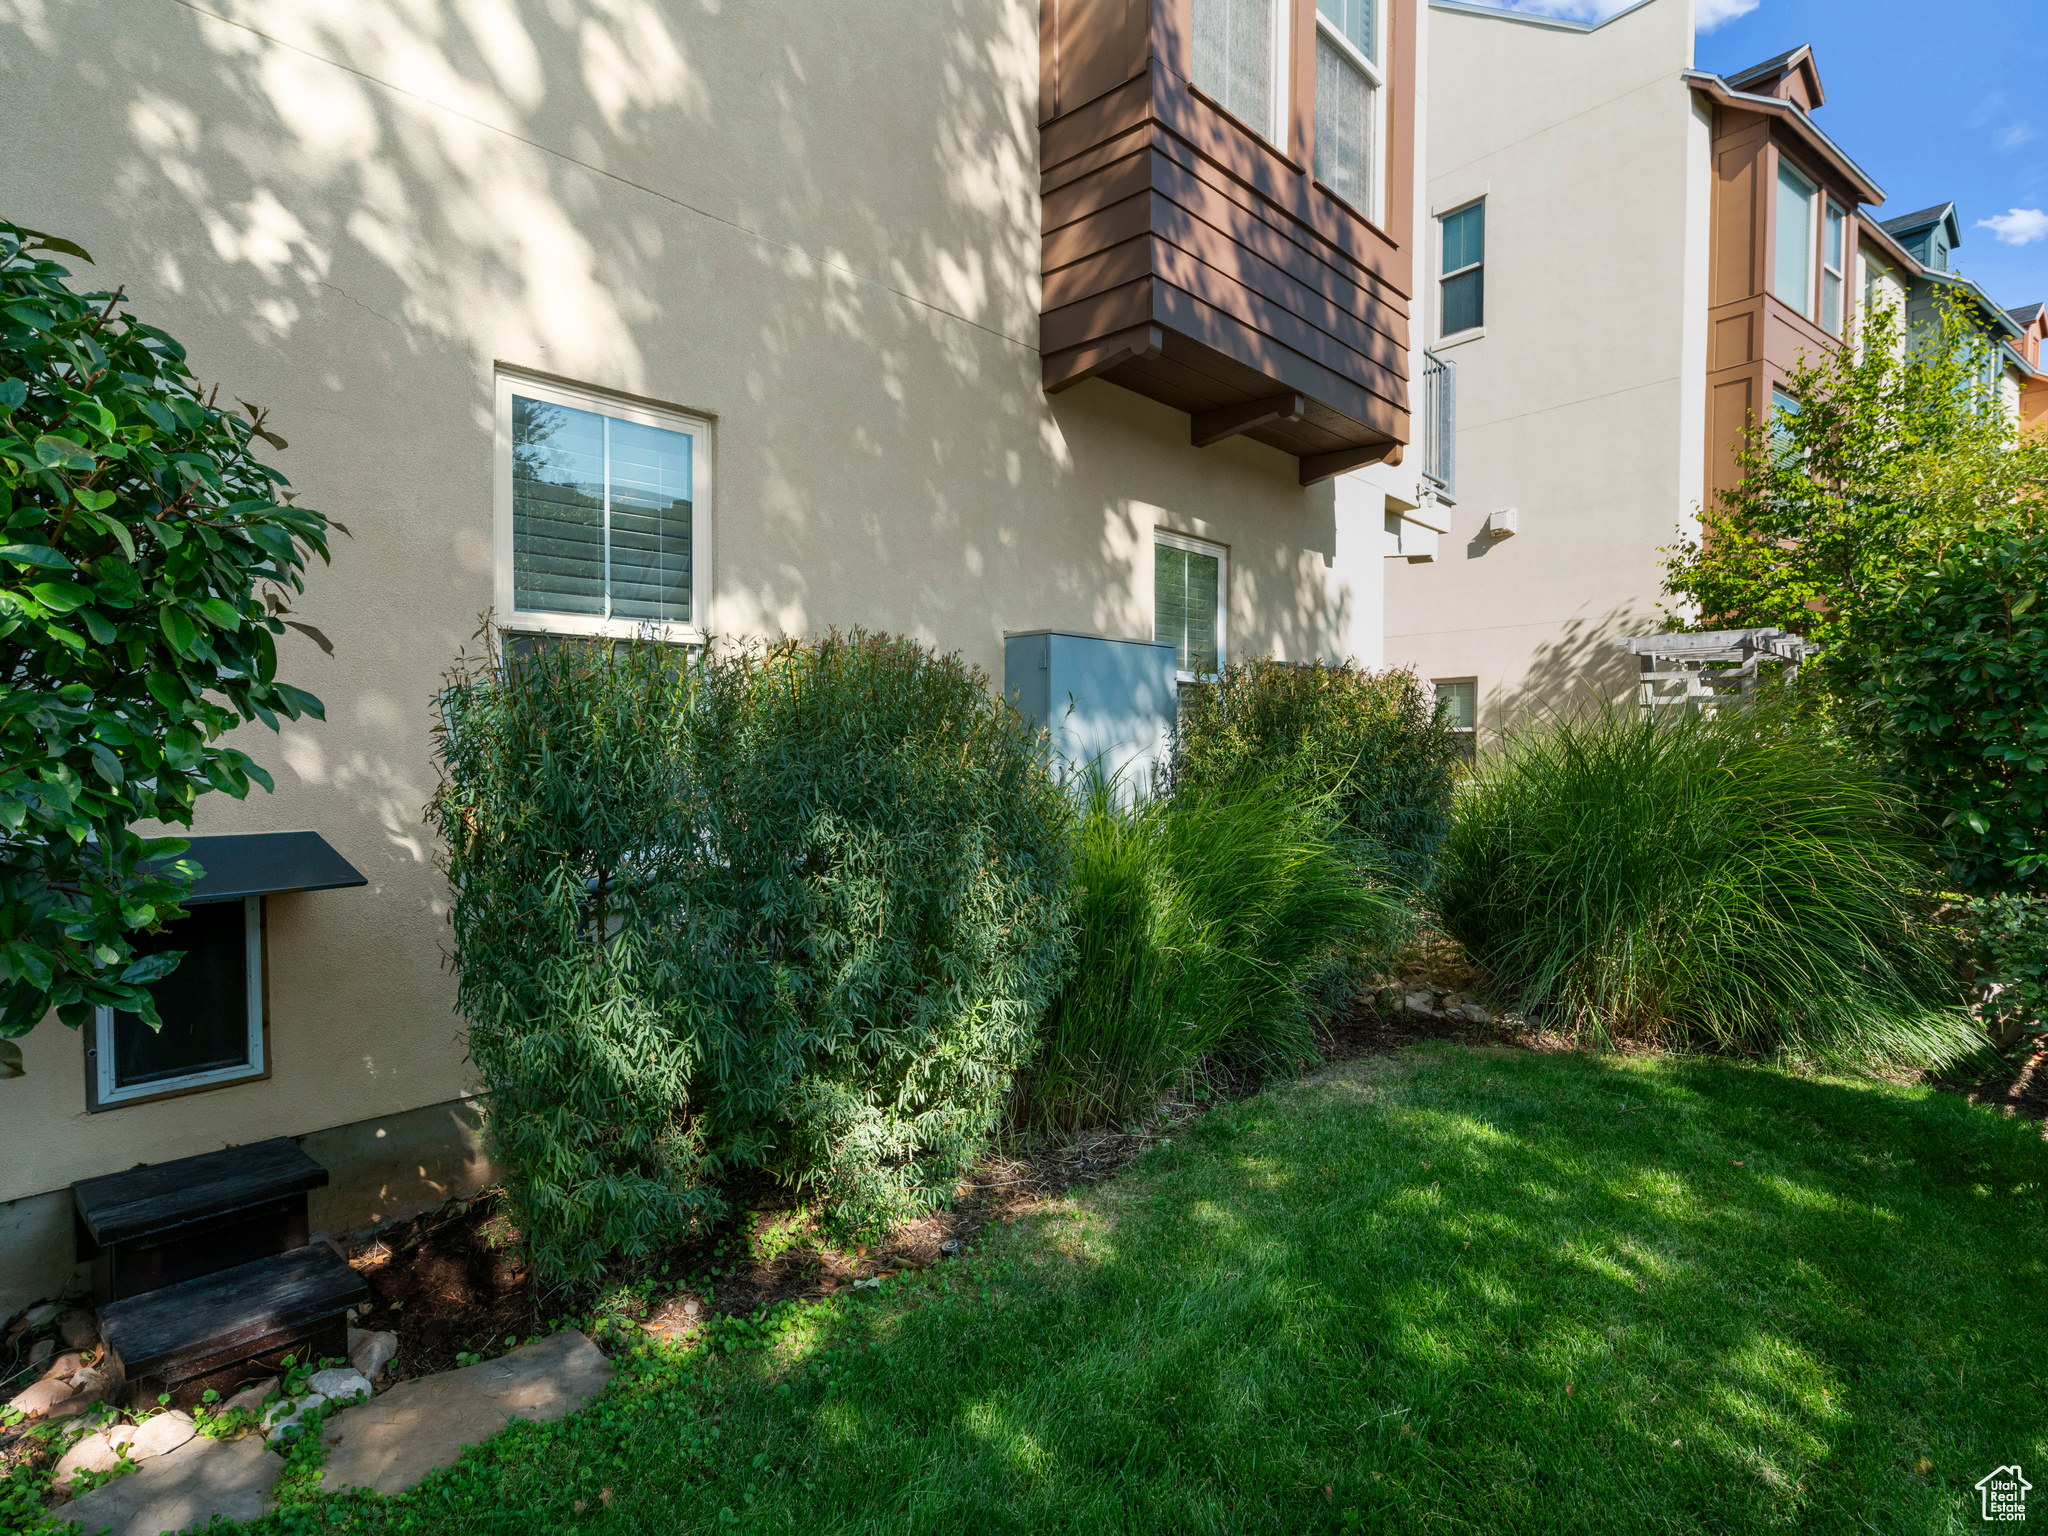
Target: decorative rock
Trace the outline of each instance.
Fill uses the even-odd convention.
[[[77,1499],[54,1513],[59,1523],[70,1522],[91,1534],[111,1529],[114,1536],[158,1536],[159,1532],[205,1525],[216,1513],[237,1521],[255,1520],[263,1513],[267,1495],[284,1468],[284,1462],[254,1437],[231,1443],[219,1443],[200,1437]]]
[[[91,1422],[92,1399],[74,1393],[53,1404],[43,1415],[45,1421],[50,1422],[83,1415]]]
[[[98,1343],[100,1336],[97,1320],[92,1313],[76,1309],[64,1313],[58,1320],[58,1331],[64,1342],[69,1348],[83,1350]]]
[[[311,1391],[329,1401],[338,1402],[367,1398],[373,1394],[371,1384],[364,1373],[352,1368],[332,1368],[313,1373],[307,1380]]]
[[[37,1341],[31,1348],[29,1362],[31,1368],[41,1367],[55,1355],[56,1343],[51,1339],[43,1339]],[[60,1357],[77,1362],[70,1368],[74,1372],[82,1363],[82,1359],[74,1354]],[[53,1374],[57,1371],[53,1368],[43,1374]],[[67,1375],[72,1372],[61,1372]]]
[[[7,1406],[33,1419],[48,1416],[55,1405],[73,1396],[69,1382],[61,1378],[49,1377],[38,1381],[14,1396]]]
[[[1433,994],[1427,991],[1410,991],[1404,997],[1404,1007],[1407,1012],[1428,1016],[1432,1016],[1437,1012]]]
[[[583,1333],[568,1330],[478,1365],[398,1384],[374,1399],[326,1420],[322,1440],[330,1448],[321,1483],[324,1491],[366,1486],[391,1495],[411,1486],[433,1469],[454,1464],[463,1448],[495,1433],[514,1417],[541,1423],[566,1416],[605,1388],[614,1372],[611,1364]]]
[[[271,1377],[240,1390],[218,1405],[218,1411],[222,1413],[235,1409],[242,1409],[252,1413],[261,1413],[265,1399],[278,1387],[278,1378]]]
[[[27,1328],[38,1328],[57,1315],[60,1309],[59,1304],[54,1302],[45,1302],[32,1307],[24,1314],[22,1321]]]
[[[324,1405],[328,1399],[317,1393],[310,1393],[296,1401],[280,1401],[264,1414],[262,1423],[265,1434],[271,1444],[281,1444],[294,1436],[302,1419],[314,1409]]]
[[[74,1350],[51,1359],[46,1348],[43,1358],[49,1362],[40,1373],[43,1378],[69,1378],[85,1367],[83,1356]],[[54,1347],[54,1341],[44,1340],[41,1345]],[[36,1363],[32,1355],[31,1364]]]
[[[117,1362],[110,1358],[98,1365],[81,1369],[70,1378],[72,1390],[89,1399],[104,1400],[114,1398],[125,1384],[125,1377]]]
[[[120,1449],[112,1443],[109,1431],[100,1431],[81,1438],[58,1461],[53,1471],[53,1484],[59,1488],[68,1487],[74,1473],[81,1470],[93,1473],[111,1472],[121,1459]]]
[[[173,1410],[152,1417],[136,1429],[129,1446],[130,1459],[138,1462],[167,1454],[190,1441],[197,1431],[192,1417],[182,1412]]]
[[[399,1341],[395,1332],[369,1331],[352,1328],[348,1331],[348,1363],[371,1382],[375,1381],[396,1355]]]
[[[1459,1011],[1467,1022],[1477,1025],[1487,1025],[1492,1023],[1492,1014],[1484,1007],[1476,1003],[1467,1003]]]

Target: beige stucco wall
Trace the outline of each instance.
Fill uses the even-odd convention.
[[[1659,553],[1695,517],[1702,484],[1710,152],[1708,123],[1679,77],[1693,57],[1691,0],[1653,0],[1592,30],[1444,8],[1432,9],[1428,181],[1431,215],[1486,197],[1485,334],[1438,350],[1458,364],[1458,502],[1432,563],[1386,562],[1387,659],[1437,679],[1478,678],[1484,731],[1530,709],[1560,706],[1589,688],[1612,696],[1629,676],[1610,643],[1613,636],[1658,627]],[[1479,531],[1489,511],[1512,507],[1519,512],[1519,533],[1496,542]]]
[[[370,879],[367,889],[274,897],[269,904],[270,1080],[87,1116],[79,1035],[47,1022],[24,1041],[28,1077],[0,1084],[0,1201],[52,1190],[87,1175],[279,1134],[303,1134],[458,1098],[472,1087],[442,956],[445,891],[420,811],[434,788],[428,700],[492,597],[491,403],[499,361],[681,406],[715,421],[714,631],[737,636],[859,625],[913,633],[1000,673],[1002,632],[1051,625],[1149,637],[1153,528],[1169,527],[1230,545],[1232,650],[1378,657],[1383,503],[1373,481],[1300,490],[1294,460],[1244,440],[1193,451],[1185,417],[1099,382],[1048,400],[1037,385],[1036,1],[449,0],[423,4],[278,0],[52,2],[0,11],[0,82],[12,148],[0,161],[0,210],[82,242],[98,258],[81,283],[126,286],[136,309],[184,339],[200,377],[270,407],[301,499],[349,525],[300,609],[335,643],[331,659],[295,635],[281,643],[281,674],[324,698],[329,718],[244,742],[278,777],[276,795],[202,803],[199,832],[317,828]]]

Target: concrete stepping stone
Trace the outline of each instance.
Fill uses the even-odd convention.
[[[269,1494],[286,1463],[266,1447],[261,1437],[251,1436],[235,1442],[219,1443],[200,1437],[142,1464],[138,1469],[53,1510],[53,1518],[92,1534],[110,1530],[111,1536],[152,1536],[206,1524],[217,1514],[239,1521],[255,1520],[262,1514]]]
[[[344,1411],[326,1420],[322,1439],[329,1448],[321,1485],[324,1492],[366,1487],[387,1495],[399,1493],[436,1469],[454,1464],[463,1448],[488,1438],[514,1418],[547,1422],[574,1412],[608,1385],[615,1369],[584,1334],[570,1329],[481,1364],[396,1385],[368,1403]]]

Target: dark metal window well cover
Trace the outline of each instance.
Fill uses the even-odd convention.
[[[205,870],[185,904],[232,900],[256,895],[365,886],[369,881],[315,831],[290,831],[192,837],[186,858],[196,861]]]

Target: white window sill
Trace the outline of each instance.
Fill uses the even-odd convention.
[[[669,644],[703,645],[708,637],[700,627],[687,623],[594,618],[583,616],[516,610],[503,621],[501,628],[506,633],[562,636],[588,639],[635,640],[648,637]]]
[[[1431,349],[1438,351],[1457,346],[1484,338],[1486,334],[1485,327],[1480,327],[1443,337],[1436,341]]]

